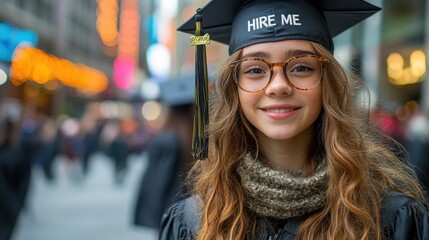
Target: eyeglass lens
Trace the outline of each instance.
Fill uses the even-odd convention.
[[[309,55],[311,56],[299,56],[290,58],[287,62],[272,64],[259,59],[246,59],[239,62],[235,68],[238,84],[243,90],[253,92],[260,91],[267,87],[271,79],[275,66],[283,65],[283,73],[291,86],[301,90],[307,90],[312,88],[318,84],[321,78],[322,67],[318,57]]]

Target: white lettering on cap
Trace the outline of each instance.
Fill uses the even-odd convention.
[[[287,25],[285,24],[292,25],[301,25],[300,18],[299,14],[288,14],[287,17],[283,14],[281,15],[282,25]]]
[[[248,32],[259,29],[264,28],[276,26],[275,17],[275,15],[269,15],[267,16],[262,16],[251,19],[253,20],[248,21]]]
[[[248,32],[253,31],[259,29],[271,27],[276,26],[277,24],[275,20],[275,16],[274,14],[272,15],[256,17],[248,21]],[[286,14],[281,14],[281,25],[293,25],[300,26],[301,24],[300,19],[300,15],[298,14],[290,14],[284,15]]]

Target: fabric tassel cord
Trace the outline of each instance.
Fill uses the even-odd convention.
[[[195,65],[195,107],[192,149],[192,155],[195,160],[205,160],[208,156],[208,137],[206,133],[206,128],[208,124],[209,115],[208,102],[208,81],[206,53],[206,44],[208,44],[210,38],[208,33],[204,35],[201,26],[202,18],[201,9],[197,9],[197,13],[195,19],[196,25],[195,36],[191,37],[191,45],[196,46]]]

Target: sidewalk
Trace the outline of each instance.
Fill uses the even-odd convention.
[[[91,168],[88,176],[84,179],[79,175],[71,175],[68,166],[62,157],[58,157],[54,167],[57,178],[55,182],[51,183],[47,182],[39,169],[34,169],[30,188],[27,199],[28,207],[21,215],[12,240],[135,240],[156,240],[156,232],[150,229],[133,226],[131,222],[135,195],[141,176],[146,167],[146,159],[144,155],[130,157],[127,175],[122,185],[114,184],[113,169],[109,158],[101,154],[95,154],[91,160]]]

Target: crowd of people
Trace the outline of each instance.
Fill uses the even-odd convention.
[[[429,118],[428,114],[424,112],[416,101],[410,101],[402,105],[396,104],[387,104],[378,106],[372,114],[375,123],[382,133],[396,141],[396,144],[391,142],[392,148],[403,160],[408,162],[414,168],[419,179],[427,191],[429,191],[429,162],[428,158],[429,154]]]
[[[91,160],[95,153],[103,153],[106,160],[111,163],[114,182],[118,185],[122,184],[128,168],[127,164],[128,158],[131,154],[139,154],[143,152],[154,131],[148,128],[143,121],[136,118],[118,119],[96,118],[89,114],[79,118],[63,116],[48,116],[38,109],[34,109],[29,113],[20,118],[8,116],[0,116],[0,240],[10,240],[19,215],[25,209],[27,194],[31,186],[31,176],[34,171],[41,172],[47,182],[55,183],[58,174],[55,164],[60,160],[65,161],[66,173],[70,179],[77,184],[85,180],[91,172]]]
[[[54,183],[60,178],[59,174],[66,174],[73,183],[82,184],[91,172],[93,154],[103,154],[105,160],[111,162],[113,181],[119,188],[127,176],[129,159],[132,154],[147,156],[148,167],[142,174],[135,189],[135,206],[130,206],[133,210],[129,218],[132,225],[159,230],[162,214],[169,204],[185,196],[183,186],[187,172],[192,162],[191,149],[194,106],[194,77],[187,76],[162,83],[160,100],[163,106],[163,112],[160,117],[158,127],[149,126],[145,120],[131,117],[121,119],[100,117],[99,110],[89,106],[81,117],[59,116],[49,116],[40,109],[34,108],[26,108],[21,116],[10,117],[8,113],[0,117],[0,240],[10,240],[20,213],[26,209],[27,193],[31,187],[32,173],[37,172],[44,177],[47,183]],[[65,171],[57,172],[59,160]]]

